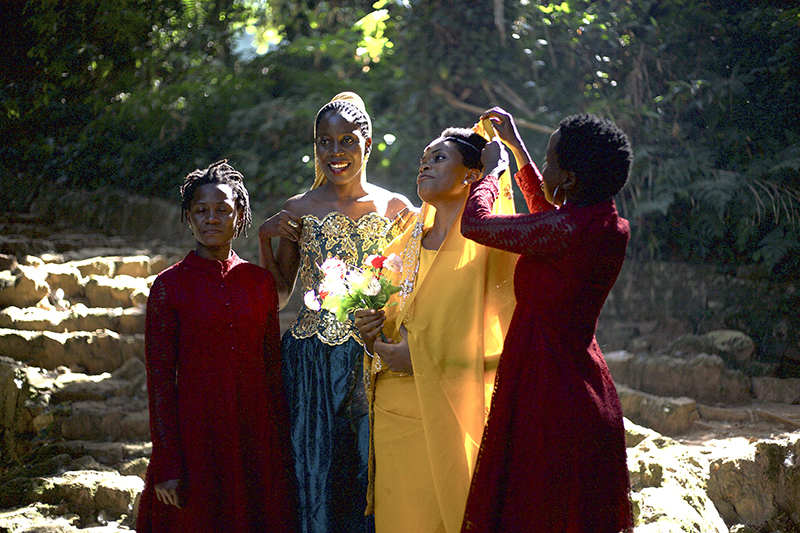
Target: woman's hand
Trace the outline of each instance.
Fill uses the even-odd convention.
[[[266,241],[274,237],[283,237],[295,242],[299,241],[302,231],[302,219],[297,215],[286,210],[282,210],[265,221],[259,228],[259,240]]]
[[[385,321],[385,314],[383,310],[367,309],[359,309],[354,312],[354,324],[359,331],[363,342],[368,352],[374,355],[374,344],[381,332]]]
[[[514,154],[519,168],[530,162],[530,157],[524,144],[520,136],[512,115],[500,107],[494,107],[484,112],[480,118],[481,120],[489,118],[498,136],[503,142]]]
[[[399,331],[401,338],[400,342],[394,342],[391,338],[384,342],[377,340],[374,343],[374,349],[376,354],[380,356],[383,362],[388,365],[393,372],[413,373],[413,369],[408,342],[408,332],[403,324]]]
[[[483,165],[483,176],[492,175],[499,177],[504,171],[508,170],[510,166],[507,152],[500,141],[494,140],[487,143],[484,148],[481,155],[481,162]]]
[[[173,479],[159,484],[155,485],[156,496],[158,500],[166,505],[172,505],[178,508],[181,508],[180,494],[181,483],[180,479]]]

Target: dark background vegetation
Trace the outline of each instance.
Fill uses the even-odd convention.
[[[368,169],[370,180],[415,198],[414,183],[419,155],[425,144],[448,125],[470,126],[484,109],[499,104],[525,121],[521,130],[534,158],[541,162],[548,134],[565,115],[588,111],[614,120],[631,136],[635,149],[635,169],[616,202],[634,230],[631,258],[716,264],[720,272],[733,273],[749,267],[772,281],[800,280],[800,8],[796,2],[693,0],[634,1],[448,0],[343,1],[125,0],[30,0],[0,2],[0,23],[6,30],[0,45],[0,177],[0,198],[8,210],[24,212],[39,191],[55,186],[86,189],[113,188],[176,201],[181,176],[223,157],[244,173],[252,196],[269,213],[255,213],[256,225],[288,197],[309,186],[313,175],[312,122],[317,109],[340,90],[354,90],[363,97],[374,120],[375,147]]]

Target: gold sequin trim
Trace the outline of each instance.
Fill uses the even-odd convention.
[[[312,289],[317,289],[323,276],[318,266],[331,257],[337,257],[350,266],[360,266],[368,255],[382,252],[386,245],[399,231],[399,227],[387,218],[376,213],[369,213],[356,221],[341,213],[333,212],[320,219],[312,215],[304,215],[302,233],[298,244],[301,258],[299,270],[299,285],[303,294]],[[351,321],[339,322],[334,315],[325,310],[315,311],[303,307],[290,328],[291,335],[299,340],[315,336],[326,345],[340,345],[352,337],[361,343],[357,330]]]

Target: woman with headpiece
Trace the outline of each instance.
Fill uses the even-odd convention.
[[[291,438],[299,495],[299,517],[302,532],[363,532],[373,529],[372,520],[364,516],[368,478],[369,428],[368,407],[363,379],[362,342],[352,321],[339,322],[333,313],[304,306],[282,339],[281,349],[285,388],[290,410]],[[326,259],[336,256],[350,266],[360,267],[367,256],[381,252],[399,227],[411,204],[406,198],[367,182],[365,166],[372,146],[371,122],[360,97],[350,91],[338,95],[318,111],[315,122],[314,143],[316,178],[312,189],[287,200],[282,210],[263,223],[259,232],[262,265],[269,269],[275,278],[282,308],[286,304],[299,273],[303,293],[319,287],[323,275],[319,267]],[[279,238],[277,252],[273,254],[272,239]]]
[[[611,375],[594,335],[599,313],[622,267],[630,234],[628,222],[618,216],[613,197],[627,181],[632,155],[628,138],[614,123],[589,114],[566,117],[550,138],[541,174],[531,161],[510,114],[495,107],[481,117],[491,119],[499,137],[515,155],[519,169],[516,178],[531,213],[508,216],[492,215],[491,208],[499,193],[496,174],[508,166],[508,160],[498,141],[486,148],[487,176],[473,186],[460,224],[463,235],[485,245],[520,254],[514,277],[517,304],[500,359],[494,394],[464,520],[463,531],[479,533],[541,531],[564,533],[617,533],[633,529],[622,410]]]
[[[400,291],[385,309],[356,311],[356,320],[370,354],[373,437],[372,488],[376,528],[379,533],[432,532],[456,533],[460,529],[471,476],[483,430],[494,367],[515,302],[511,280],[516,256],[474,243],[460,235],[458,225],[471,183],[481,175],[481,151],[487,141],[471,129],[449,128],[425,148],[419,167],[417,191],[424,204],[414,224],[386,250],[402,256],[402,269],[397,280]],[[509,196],[498,203],[498,212],[513,213],[513,205]],[[383,332],[387,342],[378,337]]]

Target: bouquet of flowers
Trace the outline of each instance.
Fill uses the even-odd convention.
[[[350,268],[338,258],[329,258],[319,265],[324,277],[317,292],[311,290],[304,294],[304,303],[310,309],[316,311],[325,309],[335,314],[339,322],[345,322],[350,313],[358,309],[380,309],[386,305],[391,295],[401,290],[382,273],[383,269],[393,272],[399,272],[402,265],[402,259],[394,253],[387,257],[380,255],[370,255],[365,259],[363,268]]]

